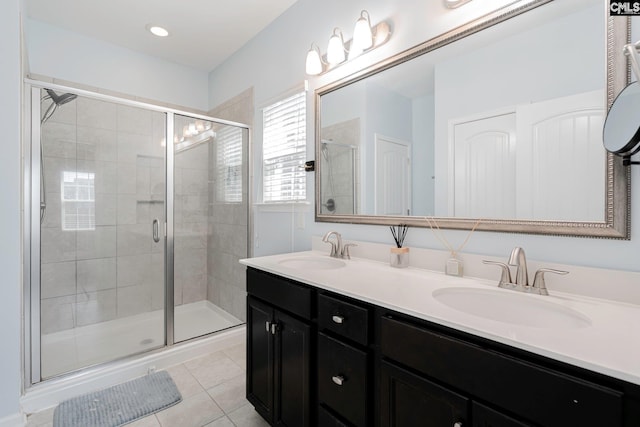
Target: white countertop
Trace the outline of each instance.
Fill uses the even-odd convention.
[[[506,323],[480,317],[456,310],[436,300],[432,295],[433,290],[451,287],[487,289],[511,293],[516,292],[497,288],[497,281],[472,278],[447,276],[442,273],[410,267],[403,269],[391,268],[388,263],[359,258],[344,261],[346,265],[338,269],[327,270],[290,268],[279,263],[284,260],[299,257],[328,257],[327,252],[308,251],[294,253],[243,259],[242,264],[357,299],[492,340],[639,385],[640,381],[640,306],[550,291],[549,297],[519,293],[522,297],[535,298],[561,305],[578,312],[590,319],[591,325],[580,328],[541,328]]]

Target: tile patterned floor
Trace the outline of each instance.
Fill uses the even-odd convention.
[[[166,369],[174,380],[183,397],[183,401],[176,405],[127,425],[127,427],[268,427],[267,423],[263,420],[245,398],[245,370],[246,362],[244,345],[239,345],[222,351],[206,355]],[[53,427],[53,408],[30,415],[27,422],[27,427]]]

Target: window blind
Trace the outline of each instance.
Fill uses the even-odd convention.
[[[267,107],[263,111],[263,202],[268,203],[306,200],[306,178],[304,168],[306,153],[306,101],[305,92],[301,92]]]
[[[216,168],[217,174],[216,187],[216,199],[218,202],[231,203],[237,203],[242,202],[242,163],[243,133],[242,129],[231,126],[224,126],[223,128],[216,131]]]

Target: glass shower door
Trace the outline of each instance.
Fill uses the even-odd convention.
[[[244,323],[245,300],[244,268],[237,261],[247,256],[248,216],[246,171],[248,132],[246,128],[176,114],[174,121],[174,272],[174,342],[180,342]]]
[[[34,89],[34,121],[40,121],[40,138],[33,138],[32,151],[33,211],[42,204],[41,223],[37,223],[37,212],[33,214],[32,234],[40,239],[40,247],[33,249],[32,259],[38,259],[39,271],[32,271],[32,280],[39,278],[39,286],[31,286],[39,304],[39,333],[34,334],[32,354],[40,346],[40,365],[33,367],[32,377],[37,381],[89,366],[165,346],[164,312],[165,302],[164,258],[166,114],[129,105],[46,90]]]

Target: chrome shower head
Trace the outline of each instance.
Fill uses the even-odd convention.
[[[65,104],[77,98],[76,94],[69,93],[65,93],[60,95],[56,94],[53,90],[49,89],[45,89],[47,93],[53,102],[54,103],[58,106]]]

